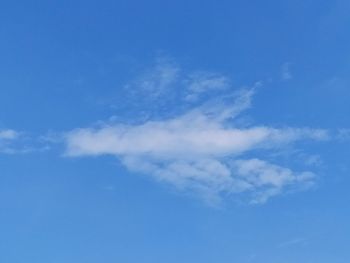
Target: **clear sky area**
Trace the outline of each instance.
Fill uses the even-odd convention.
[[[350,2],[345,0],[323,1],[297,0],[245,1],[179,0],[173,1],[95,0],[11,1],[3,0],[0,4],[0,263],[282,263],[346,263],[350,262],[350,30]]]

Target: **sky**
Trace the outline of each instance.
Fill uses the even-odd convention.
[[[324,1],[297,0],[245,1],[180,0],[176,1],[67,0],[55,1],[4,1],[0,5],[0,262],[13,263],[152,263],[156,262],[177,263],[247,263],[346,263],[350,261],[350,210],[349,205],[350,147],[350,3],[344,0]]]

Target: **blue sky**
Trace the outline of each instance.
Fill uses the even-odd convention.
[[[183,262],[188,263],[200,262],[337,263],[349,262],[350,225],[349,195],[350,95],[350,36],[348,32],[350,5],[348,1],[181,1],[88,1],[2,1],[0,9],[0,262],[19,263]]]

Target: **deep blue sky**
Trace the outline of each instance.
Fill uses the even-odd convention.
[[[350,3],[344,0],[326,1],[295,0],[271,1],[152,1],[65,1],[2,1],[0,5],[0,263],[102,263],[116,262],[135,263],[174,262],[192,263],[196,262],[323,263],[346,263],[350,261],[349,165],[350,116]],[[220,99],[241,89],[252,89],[255,84],[252,106],[244,108],[236,122],[215,120],[191,128],[189,132],[206,131],[210,123],[220,126],[216,131],[262,127],[277,129],[284,133],[288,129],[320,129],[328,134],[325,140],[310,140],[303,135],[294,143],[263,142],[274,144],[271,149],[255,147],[237,156],[234,147],[219,154],[211,152],[183,159],[184,147],[175,153],[169,148],[140,154],[133,152],[134,144],[143,151],[143,140],[138,133],[159,131],[152,121],[157,121],[176,135],[194,121],[182,121],[182,116],[216,98],[215,105],[230,108]],[[179,189],[178,181],[167,183],[157,169],[170,169],[170,165],[180,163],[191,169],[213,160],[228,166],[227,158],[250,160],[254,158],[266,161],[269,169],[271,164],[296,172],[309,171],[314,175],[312,187],[276,187],[280,192],[265,202],[253,205],[238,193],[233,195],[219,191],[220,204],[213,204],[186,181],[185,189]],[[125,138],[131,138],[123,151],[113,154],[104,148],[94,155],[81,145],[82,152],[73,155],[69,145],[82,135],[66,136],[78,128],[105,130],[105,126],[117,127],[129,123]],[[190,90],[192,81],[210,90],[194,102],[185,102],[181,96]],[[153,171],[128,164],[129,157],[158,167]],[[95,148],[103,143],[104,138],[90,135]],[[172,119],[180,120],[180,127],[167,126]],[[147,141],[158,142],[157,132]],[[166,74],[178,71],[174,81]],[[185,132],[183,136],[192,143],[194,139]],[[181,168],[183,173],[192,178],[193,173]],[[209,138],[215,144],[224,138]],[[149,129],[138,128],[147,123]],[[17,134],[12,138],[9,131]]]

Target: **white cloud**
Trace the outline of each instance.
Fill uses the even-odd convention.
[[[142,157],[129,156],[122,159],[122,161],[130,171],[151,174],[156,180],[169,183],[175,186],[179,189],[198,194],[209,203],[214,204],[220,201],[223,195],[230,196],[247,194],[248,202],[253,204],[264,203],[271,197],[281,193],[290,188],[305,188],[310,187],[313,183],[315,176],[312,172],[305,172],[297,173],[287,168],[272,164],[259,159],[230,159],[226,160],[213,157],[208,157],[188,159],[171,159],[167,161],[154,159],[150,159]]]
[[[124,155],[147,155],[156,158],[170,158],[212,155],[217,156],[238,155],[251,150],[259,148],[265,148],[278,147],[284,144],[303,139],[323,139],[328,135],[322,130],[300,129],[278,129],[261,126],[242,129],[233,127],[226,126],[222,123],[203,114],[192,112],[183,116],[173,119],[161,121],[151,121],[138,125],[115,125],[107,126],[97,129],[78,129],[68,134],[68,154],[72,156],[84,154],[93,155],[107,154]]]
[[[262,203],[272,196],[279,194],[291,188],[297,188],[311,185],[314,177],[313,173],[307,171],[296,172],[260,159],[256,157],[252,158],[246,155],[252,155],[257,151],[270,151],[301,140],[324,140],[329,136],[325,130],[302,128],[285,128],[281,129],[264,126],[255,126],[243,128],[234,126],[234,118],[250,106],[251,97],[254,93],[253,89],[235,92],[235,99],[230,107],[224,100],[234,96],[228,96],[208,102],[179,116],[157,121],[150,120],[136,125],[114,124],[107,124],[102,127],[76,129],[66,134],[66,156],[96,156],[108,154],[116,156],[131,171],[148,174],[160,181],[169,183],[184,191],[197,193],[209,202],[215,203],[224,195],[249,195],[251,203]]]
[[[165,182],[187,193],[198,194],[210,203],[218,202],[223,196],[234,196],[252,203],[263,203],[273,196],[298,189],[310,187],[315,179],[315,174],[309,171],[297,171],[279,164],[278,152],[290,151],[290,155],[302,140],[326,140],[329,136],[327,131],[319,129],[285,127],[281,128],[263,125],[243,125],[239,115],[251,107],[252,97],[261,86],[260,82],[255,83],[252,88],[233,89],[231,79],[223,75],[206,71],[192,71],[185,70],[172,60],[159,56],[154,65],[125,86],[127,91],[119,102],[118,116],[98,126],[76,129],[65,134],[66,151],[65,155],[69,157],[111,155],[116,156],[129,171],[150,175],[158,181]],[[286,80],[292,77],[289,63],[285,63],[282,68],[282,78]],[[316,160],[310,159],[306,166],[316,165]]]
[[[304,188],[313,184],[313,179],[315,178],[315,174],[307,171],[298,173],[294,172],[290,169],[282,167],[277,165],[271,164],[265,161],[257,159],[250,159],[248,160],[239,160],[234,162],[236,169],[237,175],[255,191],[253,200],[251,201],[254,203],[260,203],[265,202],[271,197],[280,193],[286,187],[298,185],[302,184]]]

